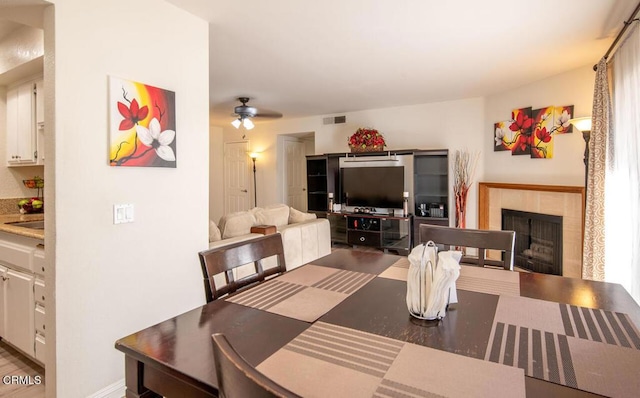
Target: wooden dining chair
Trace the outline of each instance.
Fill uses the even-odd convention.
[[[206,300],[210,302],[220,297],[246,287],[264,281],[268,276],[284,273],[286,269],[282,239],[280,233],[267,235],[254,239],[199,252],[199,256],[203,274]],[[253,264],[253,273],[236,280],[234,269],[247,264]],[[274,256],[277,260],[277,266],[270,268],[264,268],[264,260]],[[223,273],[226,284],[218,288],[213,277]]]
[[[478,257],[463,256],[461,263],[477,265],[483,267],[486,265],[503,267],[506,270],[513,270],[514,259],[515,231],[509,231],[485,230],[453,228],[426,224],[421,224],[419,232],[421,244],[431,241],[437,244],[443,245],[450,250],[456,247],[469,247],[478,249]],[[486,259],[486,249],[499,250],[504,253],[503,260],[496,260]]]
[[[248,397],[257,398],[269,398],[273,397],[288,398],[299,397],[299,396],[276,383],[261,373],[247,362],[230,344],[226,337],[222,334],[213,334],[213,351],[219,394],[220,398],[233,398],[237,397],[242,398]]]

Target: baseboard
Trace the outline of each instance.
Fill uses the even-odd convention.
[[[89,396],[89,398],[121,398],[125,396],[126,391],[125,380],[121,379]]]

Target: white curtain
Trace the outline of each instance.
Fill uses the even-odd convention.
[[[612,90],[613,126],[612,147],[609,152],[612,156],[608,161],[605,183],[605,280],[622,284],[639,304],[640,302],[640,164],[640,32],[636,23],[631,32],[615,54],[611,62],[613,73]]]

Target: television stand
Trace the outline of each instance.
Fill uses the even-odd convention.
[[[346,242],[354,247],[361,246],[373,247],[387,251],[392,250],[403,255],[408,255],[411,249],[412,233],[412,215],[405,217],[400,217],[389,215],[365,214],[347,214],[346,217],[338,217],[333,219],[340,220],[346,220]]]

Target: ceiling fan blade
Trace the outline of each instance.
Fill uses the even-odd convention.
[[[266,110],[258,110],[258,113],[253,117],[266,118],[273,118],[271,119],[280,118],[284,115],[283,114],[278,112]]]

